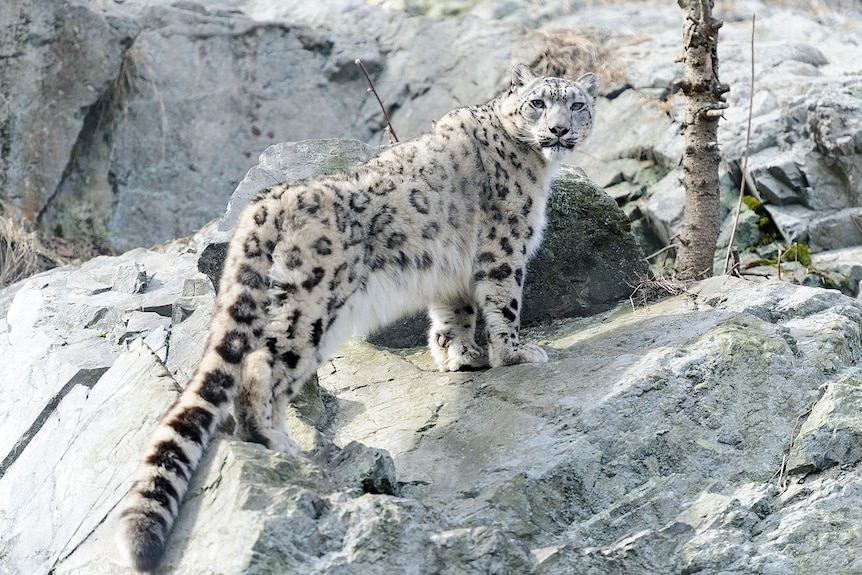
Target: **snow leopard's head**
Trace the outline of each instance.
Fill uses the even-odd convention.
[[[513,69],[511,89],[507,95],[504,109],[515,125],[520,139],[539,149],[550,161],[562,161],[572,149],[589,135],[593,123],[594,107],[598,84],[595,74],[587,73],[575,81],[560,78],[535,76],[525,65],[518,65]]]

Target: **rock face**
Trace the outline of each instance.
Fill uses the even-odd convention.
[[[84,235],[118,249],[147,246],[189,234],[220,214],[221,208],[258,153],[273,142],[310,138],[347,137],[380,142],[383,124],[378,104],[367,92],[367,81],[353,61],[360,57],[386,100],[403,139],[420,134],[434,119],[463,102],[479,103],[491,98],[505,83],[512,60],[531,60],[541,48],[522,27],[501,23],[490,26],[476,19],[453,22],[409,19],[405,13],[371,7],[354,0],[312,8],[308,2],[219,3],[220,7],[189,1],[145,0],[91,2],[79,0],[9,0],[0,9],[4,24],[0,45],[4,65],[0,72],[0,195],[13,211],[38,220],[46,230],[59,235]],[[475,75],[476,59],[466,55],[475,48],[472,38],[495,51],[493,73]],[[325,15],[328,22],[314,22],[314,9]]]
[[[758,574],[858,571],[862,566],[858,545],[862,488],[859,403],[862,396],[862,304],[831,290],[717,277],[695,286],[687,293],[635,311],[627,304],[589,318],[561,320],[526,334],[549,349],[550,363],[453,374],[438,374],[425,347],[397,352],[352,339],[319,372],[319,379],[291,409],[289,428],[308,453],[308,459],[285,456],[221,435],[208,450],[174,528],[162,573],[383,573],[547,574],[708,572]],[[0,360],[16,369],[2,371],[2,444],[0,448],[0,573],[126,573],[113,546],[115,510],[151,429],[187,379],[204,342],[214,293],[210,282],[195,269],[196,253],[134,251],[117,258],[97,258],[82,267],[49,271],[0,292],[5,318],[0,326]]]
[[[862,246],[860,182],[859,110],[862,105],[862,77],[858,67],[847,60],[847,53],[859,51],[853,38],[858,35],[858,12],[828,12],[819,20],[803,12],[781,8],[771,3],[725,3],[716,14],[724,20],[718,43],[720,80],[729,85],[728,108],[719,126],[719,146],[724,163],[721,185],[725,239],[717,258],[718,272],[723,271],[724,255],[742,178],[749,110],[753,118],[745,193],[763,202],[764,212],[752,218],[768,218],[771,229],[753,227],[754,234],[735,240],[745,264],[762,259],[774,259],[778,248],[786,249],[794,242],[806,243],[814,253]],[[589,27],[617,47],[616,56],[627,62],[618,83],[597,106],[597,122],[589,148],[576,152],[575,161],[626,208],[646,254],[670,244],[680,227],[685,201],[678,167],[682,152],[681,126],[684,98],[673,87],[673,80],[682,77],[682,62],[674,63],[681,37],[678,6],[601,5],[567,22],[589,21]],[[751,83],[751,13],[756,13],[754,87]],[[825,267],[836,284],[849,280],[839,269]],[[543,22],[545,29],[566,23],[566,18],[557,18]],[[851,281],[841,288],[855,296],[859,286]]]
[[[680,74],[680,9],[667,3],[591,3],[512,1],[391,2],[276,0],[227,0],[217,3],[167,0],[85,1],[9,0],[0,10],[4,26],[0,39],[0,196],[10,211],[36,218],[45,230],[68,235],[82,234],[120,250],[185,236],[220,214],[221,207],[260,151],[274,142],[318,138],[354,138],[373,144],[386,143],[381,112],[354,60],[359,57],[368,69],[402,140],[424,132],[433,120],[458,105],[484,102],[505,86],[509,67],[518,61],[575,75],[585,67],[599,71],[603,85],[593,139],[576,162],[624,207],[647,254],[668,244],[679,229],[683,205],[678,170],[682,141],[679,131],[683,101],[672,86]],[[732,88],[718,139],[725,163],[722,189],[729,212],[740,185],[749,107],[753,116],[747,192],[762,201],[784,247],[793,242],[808,243],[815,253],[862,245],[860,179],[859,113],[861,109],[857,6],[811,14],[795,6],[754,1],[723,2],[716,15],[724,19],[719,46],[721,80]],[[750,107],[750,14],[757,13],[754,99]],[[741,252],[765,242],[762,232],[749,244],[738,242]],[[834,280],[843,282],[842,272],[829,268]]]
[[[331,54],[368,52],[359,40],[344,48],[335,40],[310,30],[248,20],[237,15],[212,14],[165,6],[151,9],[142,17],[142,28],[121,56],[123,65],[118,72],[107,112],[97,107],[90,131],[86,123],[79,137],[80,165],[58,188],[44,214],[45,224],[71,231],[87,230],[88,220],[81,220],[77,209],[69,210],[95,184],[103,188],[102,195],[113,201],[109,210],[97,210],[103,238],[119,249],[156,243],[186,234],[213,218],[250,162],[250,158],[269,143],[290,135],[298,138],[346,132],[345,122],[361,104],[365,91],[356,74],[338,72],[347,63],[330,61]],[[320,94],[319,81],[307,81],[320,76],[320,68],[327,68],[333,94]],[[366,58],[374,70],[374,54]]]

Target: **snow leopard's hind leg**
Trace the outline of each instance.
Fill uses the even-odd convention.
[[[285,411],[290,400],[301,388],[305,374],[288,369],[283,360],[276,358],[268,348],[260,349],[249,355],[243,367],[243,380],[235,402],[235,409],[237,424],[237,434],[242,440],[257,443],[271,449],[299,456],[302,451],[296,442],[288,436],[285,426]]]
[[[340,342],[325,313],[316,313],[325,311],[325,289],[315,289],[301,297],[289,298],[280,303],[271,304],[268,312],[269,320],[263,335],[264,346],[248,355],[243,365],[242,379],[235,403],[238,436],[244,440],[261,444],[271,449],[296,454],[302,451],[288,435],[285,427],[287,407],[292,399],[301,392],[303,386],[315,372],[326,353],[322,347],[328,342]]]

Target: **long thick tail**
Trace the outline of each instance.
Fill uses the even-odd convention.
[[[132,487],[126,496],[120,518],[121,527],[118,536],[118,542],[129,563],[141,571],[153,571],[160,561],[170,532],[193,474],[217,426],[225,416],[227,405],[234,396],[238,374],[235,369],[225,368],[206,369],[202,364],[186,389],[157,426],[146,454],[136,473]]]
[[[118,542],[129,563],[141,571],[152,571],[160,562],[168,537],[193,474],[218,425],[225,417],[238,388],[243,360],[253,350],[258,348],[266,319],[267,278],[271,264],[269,252],[261,247],[274,242],[277,230],[265,200],[248,207],[239,221],[227,255],[209,338],[201,362],[184,391],[158,424],[122,507]]]

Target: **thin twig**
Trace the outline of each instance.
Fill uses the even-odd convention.
[[[364,65],[358,57],[355,62],[360,68],[365,76],[369,84],[369,89],[374,95],[383,113],[386,123],[386,130],[390,137],[390,145],[393,138],[396,143],[400,141],[399,140],[393,128],[388,114],[381,99],[378,94],[368,73]]]
[[[677,241],[680,238],[676,235],[670,239],[670,243],[664,247],[649,255],[644,258],[648,261],[672,249],[676,249],[680,247]]]
[[[646,260],[650,260],[665,252],[678,247],[677,245],[672,243],[645,257]]]
[[[779,248],[777,255],[777,278],[780,282],[781,278],[781,271],[782,257],[783,253],[781,249]]]
[[[741,266],[740,256],[739,251],[737,247],[730,247],[731,252],[733,261],[733,264],[727,274],[738,277],[742,277],[740,272]]]
[[[733,225],[726,255],[724,269],[725,274],[729,273],[730,257],[734,239],[738,225],[744,194],[750,147],[750,141],[752,122],[753,105],[755,72],[755,51],[754,47],[755,37],[755,13],[752,17],[751,48],[751,76],[748,119],[745,152],[741,177],[739,196]]]
[[[811,403],[805,410],[797,416],[791,432],[787,455],[783,459],[781,468],[779,474],[777,486],[782,493],[787,487],[788,471],[787,466],[794,444],[796,431],[802,418],[810,414],[813,409],[814,403]]]

